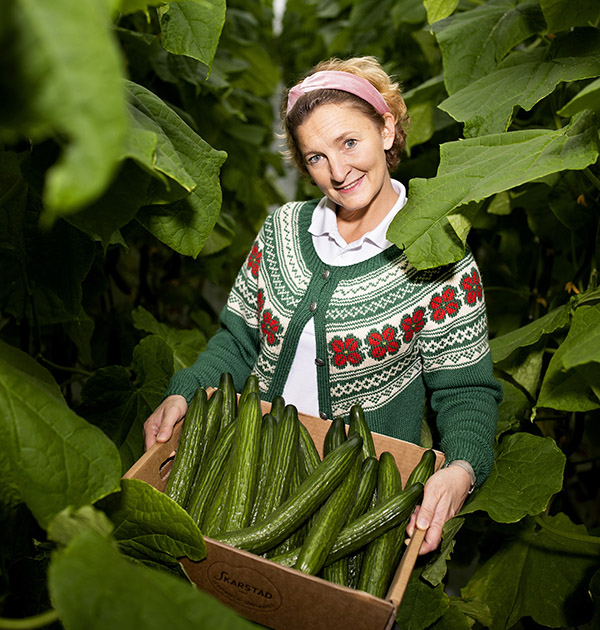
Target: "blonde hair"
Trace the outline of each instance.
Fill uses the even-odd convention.
[[[386,162],[389,170],[393,171],[399,164],[406,145],[406,131],[409,119],[406,106],[399,87],[383,69],[374,56],[364,56],[345,59],[333,58],[318,63],[306,76],[322,71],[341,71],[351,73],[368,80],[381,94],[394,118],[395,124],[395,139],[391,148],[386,151]],[[302,173],[307,174],[307,170],[296,139],[296,130],[320,104],[347,103],[358,109],[370,118],[380,127],[384,125],[383,116],[376,111],[373,106],[354,94],[335,89],[321,89],[302,94],[290,112],[286,115],[289,89],[286,93],[282,107],[282,118],[287,149],[283,154],[294,163]]]

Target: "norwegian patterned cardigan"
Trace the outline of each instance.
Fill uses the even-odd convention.
[[[425,399],[428,391],[440,436],[440,446],[449,461],[461,458],[472,463],[479,486],[487,477],[493,461],[493,448],[501,389],[493,377],[483,293],[478,268],[469,251],[460,262],[436,270],[418,271],[412,267],[401,250],[394,246],[365,261],[344,267],[325,265],[317,255],[308,231],[316,201],[288,203],[274,212],[266,220],[235,283],[220,319],[222,325],[193,366],[175,373],[167,394],[183,394],[189,401],[198,386],[217,386],[222,372],[230,372],[239,392],[251,371],[258,375],[263,399],[270,400],[282,392],[303,329],[311,316],[315,321],[318,397],[321,414],[331,418],[348,413],[352,405],[360,402],[371,430],[419,444]]]

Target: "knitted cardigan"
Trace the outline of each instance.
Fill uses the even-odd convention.
[[[308,230],[317,201],[287,203],[267,218],[235,282],[220,319],[221,326],[193,366],[176,372],[166,394],[183,394],[189,402],[197,387],[217,386],[222,372],[231,372],[238,392],[251,372],[258,376],[264,401],[282,393],[301,333],[309,319],[314,317],[319,408],[323,418],[347,415],[352,405],[360,403],[371,430],[415,443],[420,441],[425,400],[428,392],[440,438],[439,448],[445,453],[447,462],[462,458],[472,464],[479,486],[489,474],[493,459],[493,448],[501,389],[493,376],[483,292],[478,268],[470,252],[458,263],[433,270],[417,271],[408,261],[403,252],[394,246],[367,260],[348,266],[328,266],[319,259]]]

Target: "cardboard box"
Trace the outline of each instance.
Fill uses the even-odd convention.
[[[246,618],[274,630],[387,630],[393,627],[397,611],[416,560],[425,533],[417,530],[404,553],[385,600],[364,592],[341,586],[272,562],[261,557],[229,546],[205,537],[207,556],[202,562],[192,562],[186,558],[179,559],[190,579],[202,590],[214,596]],[[170,456],[179,440],[180,424],[169,441],[163,444],[156,444],[143,455],[123,477],[143,480],[164,492],[172,460]],[[373,432],[374,443],[378,454],[386,450],[394,455],[403,480],[407,479],[425,449],[416,445]],[[308,429],[322,455],[323,440],[331,422],[299,413],[299,418]],[[444,455],[436,451],[436,469],[443,463]],[[263,411],[267,411],[271,405],[263,402]]]

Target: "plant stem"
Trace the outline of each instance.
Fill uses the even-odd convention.
[[[89,377],[95,373],[81,369],[63,366],[57,364],[47,359],[40,354],[38,354],[36,358],[40,361],[53,368],[59,370],[69,373]]]
[[[0,618],[0,630],[25,630],[41,628],[50,624],[58,620],[59,619],[57,611],[54,609],[50,610],[40,614],[25,618],[18,619]]]
[[[588,167],[583,170],[583,172],[585,175],[596,188],[599,192],[600,190],[600,179],[593,173],[589,167]]]
[[[536,524],[550,532],[561,537],[580,542],[600,545],[600,537],[586,535],[582,535],[564,531],[553,527],[545,522],[540,516],[536,516],[535,519]]]

